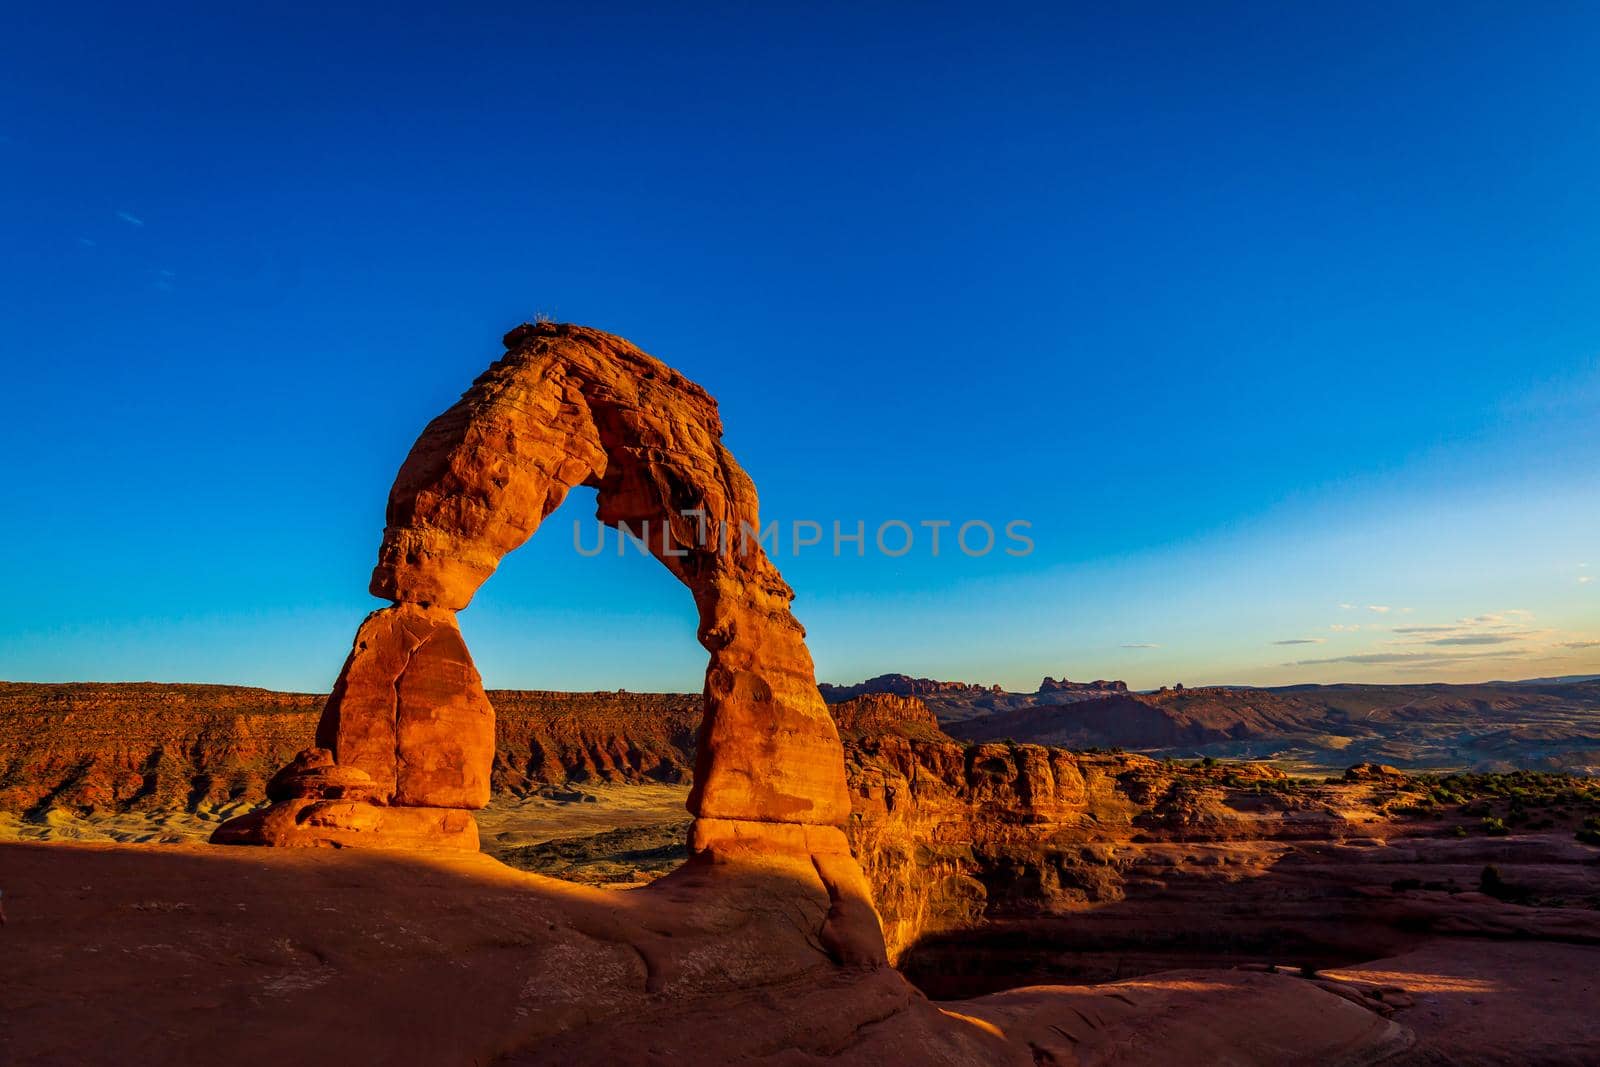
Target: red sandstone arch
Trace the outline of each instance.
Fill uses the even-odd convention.
[[[365,619],[318,726],[317,748],[303,753],[268,785],[274,807],[226,823],[212,838],[220,843],[477,847],[476,825],[468,812],[487,804],[494,747],[493,714],[454,618],[507,554],[527,541],[576,484],[597,488],[600,521],[647,532],[648,548],[692,591],[699,613],[698,639],[709,652],[694,785],[687,805],[696,818],[690,849],[698,856],[801,860],[833,900],[832,940],[853,942],[848,955],[881,955],[881,940],[863,879],[838,828],[849,815],[842,746],[816,685],[803,629],[790,612],[793,593],[755,539],[738,535],[760,529],[755,485],[723,446],[717,404],[700,386],[618,337],[572,325],[522,325],[504,338],[507,353],[423,431],[395,478],[371,592],[394,602]],[[840,921],[856,924],[851,935],[838,933]]]

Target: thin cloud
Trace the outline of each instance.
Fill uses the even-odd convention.
[[[1455,624],[1398,626],[1391,629],[1396,635],[1457,634],[1486,631],[1519,633],[1524,636],[1531,636],[1531,631],[1515,631],[1516,624],[1529,622],[1534,616],[1532,612],[1524,609],[1512,609],[1501,612],[1459,618]]]
[[[1326,638],[1303,638],[1278,640],[1271,643],[1275,645],[1282,646],[1317,644],[1325,643]]]
[[[1426,652],[1366,653],[1319,659],[1302,660],[1283,664],[1287,667],[1319,666],[1341,664],[1422,667],[1441,666],[1478,659],[1509,659],[1528,658],[1530,653],[1525,650],[1512,649],[1503,651],[1479,652]]]
[[[1380,605],[1368,605],[1368,610],[1380,614],[1387,614],[1392,610],[1390,606]]]
[[[1361,629],[1361,624],[1336,624],[1330,624],[1330,630],[1337,632],[1355,632]]]
[[[84,247],[96,247],[97,242],[91,239],[84,237],[79,237],[77,240],[80,245]]]
[[[1593,582],[1594,578],[1590,575],[1582,575],[1577,578],[1577,583],[1581,585],[1585,585]]]
[[[1514,633],[1510,634],[1483,634],[1455,636],[1428,640],[1426,644],[1437,646],[1453,646],[1492,645],[1510,643],[1523,639],[1529,635],[1525,633]]]
[[[1355,605],[1348,603],[1340,603],[1338,606],[1343,610],[1355,610]]]
[[[128,212],[120,210],[116,212],[116,217],[125,222],[136,227],[142,227],[146,224],[142,219]]]
[[[1600,640],[1578,640],[1580,641],[1563,642],[1559,647],[1571,649],[1582,649],[1587,648],[1600,647]]]
[[[1162,646],[1152,643],[1130,643],[1119,646],[1125,649],[1156,649]]]

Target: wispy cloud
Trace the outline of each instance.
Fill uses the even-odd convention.
[[[1582,575],[1577,578],[1577,583],[1581,585],[1590,584],[1595,579],[1590,575]]]
[[[1348,603],[1341,603],[1337,606],[1343,610],[1354,610],[1356,605]]]
[[[1323,644],[1327,639],[1318,637],[1319,638],[1302,638],[1278,640],[1271,643],[1280,646],[1305,645]]]
[[[128,224],[138,227],[142,227],[146,224],[142,219],[126,211],[116,211],[116,217]]]
[[[1517,636],[1535,636],[1535,631],[1514,629],[1519,624],[1524,624],[1533,618],[1533,612],[1521,609],[1512,609],[1507,611],[1460,618],[1453,624],[1441,624],[1398,626],[1392,628],[1391,632],[1398,635],[1411,636],[1435,634],[1466,634],[1488,631],[1500,633],[1510,633]]]
[[[1464,661],[1484,659],[1511,659],[1524,658],[1529,654],[1524,650],[1513,650],[1482,652],[1390,652],[1364,653],[1335,657],[1295,661],[1283,665],[1291,667],[1318,666],[1337,664],[1370,665],[1383,665],[1421,668],[1448,665]]]
[[[1125,649],[1156,649],[1162,647],[1158,644],[1150,643],[1130,643],[1119,646]]]
[[[1438,672],[1461,667],[1473,661],[1534,664],[1572,658],[1559,650],[1600,647],[1600,641],[1591,641],[1587,635],[1531,626],[1534,612],[1518,608],[1458,618],[1454,622],[1388,626],[1377,622],[1362,624],[1333,623],[1328,629],[1338,634],[1359,630],[1393,634],[1367,644],[1365,648],[1350,654],[1283,663],[1284,667],[1323,667],[1342,664],[1364,667],[1385,667],[1408,673]],[[1367,609],[1382,616],[1390,611],[1404,614],[1407,609],[1368,604]],[[1275,645],[1301,645],[1321,642],[1306,638],[1271,642]]]
[[[1336,623],[1330,625],[1330,630],[1337,632],[1355,632],[1361,629],[1361,624],[1340,624]]]
[[[80,245],[84,247],[96,247],[97,242],[86,237],[79,237],[77,240]]]

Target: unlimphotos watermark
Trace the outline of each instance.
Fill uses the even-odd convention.
[[[759,528],[743,520],[736,524],[711,518],[700,509],[681,511],[682,520],[647,520],[617,523],[616,555],[625,555],[630,541],[643,556],[682,557],[695,552],[747,555],[758,549],[769,557],[797,557],[805,553],[865,557],[869,551],[896,559],[917,551],[937,558],[952,547],[967,557],[982,557],[998,550],[1011,557],[1027,557],[1034,549],[1030,521],[1015,518],[1002,524],[998,534],[995,525],[981,519],[883,520],[870,530],[866,520],[824,522],[810,519],[772,520]],[[592,543],[585,533],[585,521],[573,520],[573,548],[582,557],[596,557],[606,550],[606,524],[594,521]]]

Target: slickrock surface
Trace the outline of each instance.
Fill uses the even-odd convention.
[[[768,1063],[1035,1065],[1185,1062],[1194,1050],[1227,1049],[1232,1064],[1366,1064],[1412,1043],[1407,1029],[1367,1007],[1297,977],[1244,972],[1184,973],[1095,988],[1043,988],[945,1005],[929,1001],[886,965],[840,966],[816,935],[834,904],[815,880],[796,880],[788,869],[697,861],[643,889],[610,893],[524,874],[474,854],[60,844],[0,844],[9,924],[0,930],[6,980],[0,982],[0,1062],[45,1065],[220,1063],[249,1065],[385,1063],[394,1065]]]

